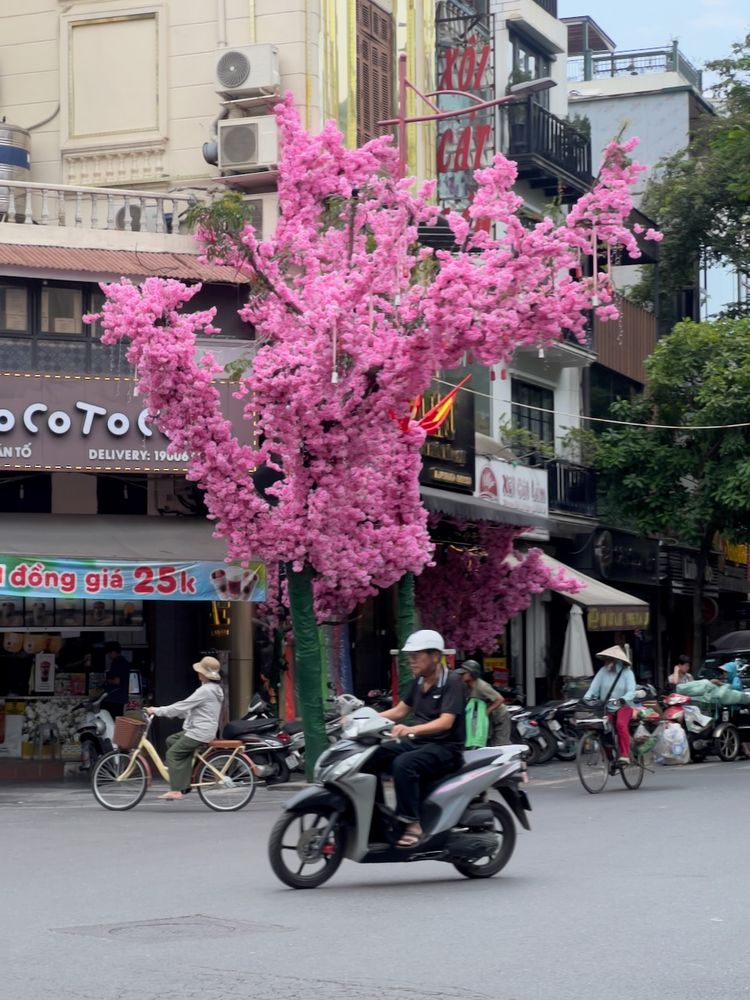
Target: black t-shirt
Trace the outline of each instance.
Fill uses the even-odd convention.
[[[462,750],[465,743],[465,687],[458,675],[443,667],[436,683],[425,692],[421,678],[414,682],[411,689],[404,698],[405,703],[412,709],[415,723],[424,723],[437,720],[443,712],[455,715],[454,723],[449,730],[429,736],[417,736],[414,741],[425,742],[438,742],[445,745],[453,745]]]

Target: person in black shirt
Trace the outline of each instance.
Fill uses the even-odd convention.
[[[392,772],[396,796],[396,813],[406,826],[397,846],[411,849],[420,843],[423,833],[419,818],[421,780],[438,778],[458,770],[462,766],[465,737],[465,695],[463,681],[441,664],[445,644],[439,633],[431,630],[420,630],[408,637],[402,651],[407,653],[415,680],[410,690],[396,706],[379,714],[397,723],[391,731],[395,741],[382,743],[376,752],[376,762]],[[411,725],[401,724],[410,713],[414,717]]]

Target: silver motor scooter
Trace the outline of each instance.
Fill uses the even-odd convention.
[[[526,814],[532,807],[520,786],[525,777],[524,746],[515,745],[466,751],[463,768],[425,787],[420,819],[425,835],[418,845],[407,849],[395,846],[404,826],[378,794],[379,776],[364,771],[381,741],[388,738],[393,723],[366,706],[343,719],[343,739],[319,757],[315,770],[316,785],[302,791],[289,800],[269,839],[269,860],[276,877],[292,888],[315,888],[331,878],[345,857],[360,863],[412,862],[423,859],[449,862],[463,875],[470,878],[490,878],[508,863],[515,847],[516,831],[513,815],[524,828],[531,829]],[[487,797],[494,788],[506,804]]]

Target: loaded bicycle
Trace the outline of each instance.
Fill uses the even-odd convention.
[[[576,718],[575,725],[582,733],[579,740],[576,755],[576,765],[578,776],[585,790],[591,794],[597,794],[605,788],[609,778],[619,773],[625,786],[632,790],[638,789],[643,781],[645,769],[643,757],[636,742],[631,740],[630,752],[627,762],[622,760],[616,731],[609,713],[623,706],[625,702],[619,698],[604,704],[600,702],[596,704],[581,702],[588,717]],[[596,708],[601,714],[593,714]]]
[[[169,772],[155,747],[148,738],[152,717],[144,721],[120,716],[115,723],[114,741],[118,748],[99,758],[92,772],[92,790],[97,801],[108,810],[124,811],[133,808],[143,799],[152,779],[152,764],[165,781],[169,782]],[[222,812],[239,810],[249,803],[255,793],[255,767],[245,752],[242,740],[213,740],[197,749],[193,759],[191,789],[196,789],[200,798],[209,808]]]

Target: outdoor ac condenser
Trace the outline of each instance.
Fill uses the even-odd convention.
[[[272,169],[278,162],[278,141],[276,120],[274,116],[262,116],[260,117],[233,118],[218,122],[218,166],[221,173],[243,173]]]
[[[217,93],[230,100],[252,97],[276,95],[280,94],[280,78],[277,48],[270,44],[255,44],[220,51],[217,55],[215,72]]]

